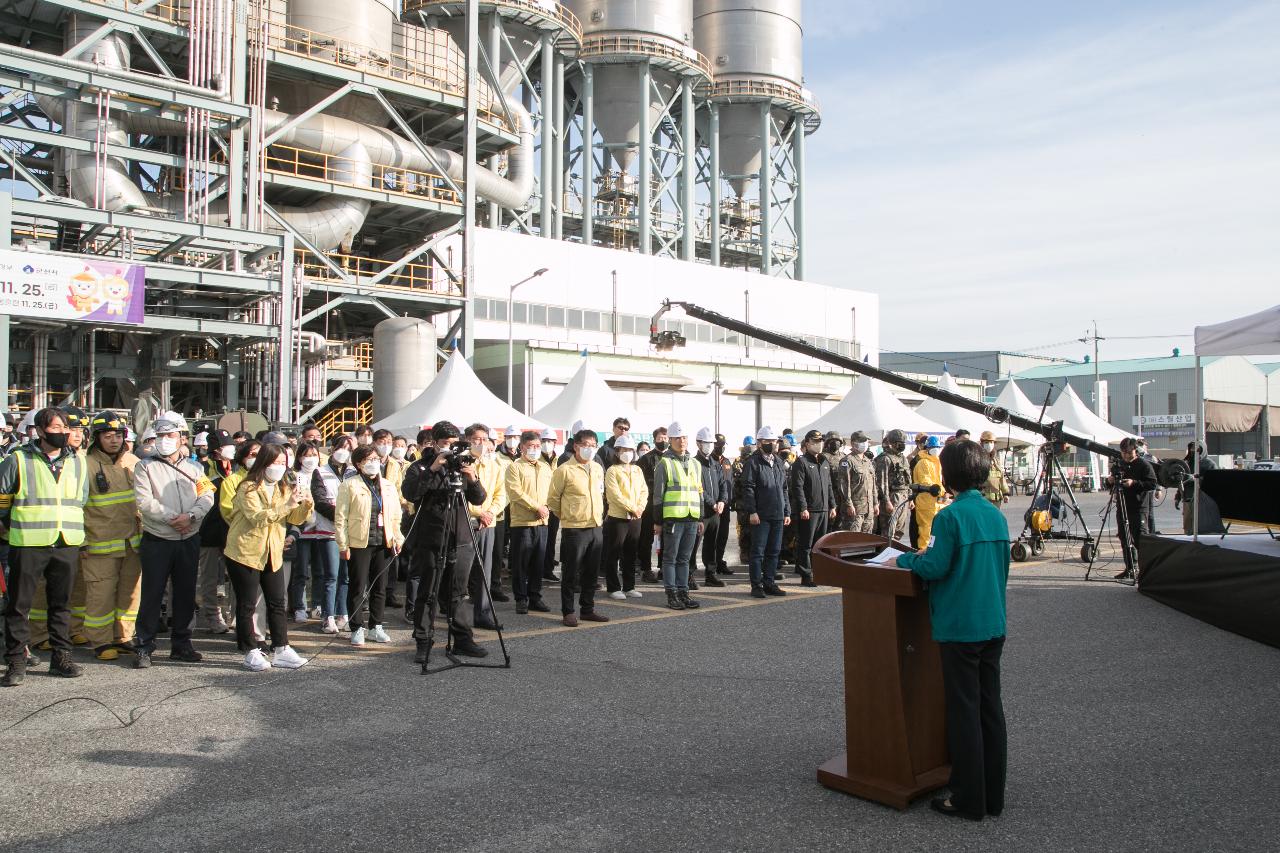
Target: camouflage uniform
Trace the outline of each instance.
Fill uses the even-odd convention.
[[[835,520],[832,524],[832,530],[852,530],[850,516],[846,510],[849,504],[849,469],[846,463],[847,456],[836,452],[824,452],[823,456],[828,460],[832,473],[832,480],[833,494],[837,509],[837,515]]]
[[[876,472],[873,462],[864,454],[852,453],[841,460],[840,467],[834,475],[846,481],[848,492],[847,503],[839,508],[840,517],[845,526],[841,528],[866,533],[872,533],[875,528],[878,493]]]
[[[874,485],[880,509],[877,526],[877,534],[895,540],[904,538],[909,527],[910,512],[899,513],[896,529],[889,530],[892,509],[910,497],[911,473],[906,459],[902,453],[883,452],[874,462]]]

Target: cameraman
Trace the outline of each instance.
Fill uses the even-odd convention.
[[[471,613],[461,603],[475,556],[467,508],[453,501],[455,488],[460,488],[468,504],[483,505],[486,493],[475,472],[468,446],[461,444],[459,427],[447,421],[440,421],[432,429],[433,447],[424,450],[422,457],[411,465],[405,473],[402,489],[403,497],[416,505],[414,567],[409,581],[414,593],[413,635],[417,646],[416,663],[425,663],[429,652],[428,633],[443,600],[450,618],[454,654],[471,657],[485,657],[488,653],[473,640]],[[438,599],[428,609],[428,599],[438,571],[444,572],[439,582]],[[447,536],[451,542],[448,552],[441,554]]]
[[[1114,462],[1107,486],[1116,490],[1117,512],[1123,509],[1124,517],[1120,518],[1118,527],[1126,569],[1115,576],[1117,580],[1136,577],[1136,557],[1143,522],[1142,509],[1145,495],[1158,487],[1153,466],[1138,455],[1137,441],[1130,437],[1122,440],[1120,444],[1121,459]]]

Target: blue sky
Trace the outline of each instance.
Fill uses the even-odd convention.
[[[1191,345],[1189,338],[1120,339],[1124,336],[1189,335],[1195,324],[1230,319],[1280,301],[1280,2],[1248,2],[963,0],[805,0],[806,81],[823,105],[823,124],[808,146],[809,279],[881,293],[882,339],[885,349],[1014,349],[1079,358],[1083,344],[1057,345],[1080,336],[1097,319],[1104,358],[1156,354]]]

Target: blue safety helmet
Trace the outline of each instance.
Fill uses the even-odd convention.
[[[930,435],[926,442],[926,448],[934,448],[941,447],[943,444],[942,440],[936,435]]]

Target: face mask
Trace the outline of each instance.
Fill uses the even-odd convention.
[[[375,451],[379,457],[384,458],[390,454],[391,448],[390,444],[380,443],[375,446]]]
[[[407,447],[393,447],[391,454],[396,460],[403,460],[407,453]]]
[[[932,456],[939,457],[943,449],[939,447],[929,448],[928,453]]]
[[[514,451],[519,445],[520,441],[518,437],[505,438],[504,443],[505,447],[512,451]]]
[[[284,477],[286,469],[286,465],[275,464],[267,466],[264,470],[264,476],[266,481],[270,483],[277,483]]]
[[[301,464],[301,470],[308,473],[313,472],[318,467],[319,461],[318,457],[313,456],[309,456],[302,459]]]
[[[774,443],[770,442],[763,442],[759,444],[759,446],[762,453],[769,455],[773,453],[775,448]]]
[[[294,463],[294,456],[292,452],[286,452],[286,467],[292,467]]]
[[[595,456],[597,451],[597,447],[580,447],[577,451],[578,458],[585,462],[590,462]]]
[[[257,455],[247,457],[244,461],[244,465],[247,471],[248,470],[252,469],[256,463],[257,459]]]
[[[350,459],[351,452],[344,447],[333,451],[330,457],[339,464],[346,464]]]
[[[705,455],[709,455],[713,451],[714,445],[712,442],[698,442],[698,447],[700,452]]]
[[[67,445],[69,435],[66,433],[45,433],[44,438],[45,442],[57,449],[64,449]]]
[[[209,453],[207,448],[202,447],[196,449],[196,454],[199,458],[203,459],[208,457]]]
[[[555,445],[554,441],[541,441],[541,449],[544,454],[553,454],[555,450]]]
[[[866,452],[869,446],[869,442],[860,442],[854,445],[854,449],[857,453],[861,454]]]
[[[655,441],[654,445],[654,449],[660,452],[662,452],[666,450],[669,444],[665,441]]]
[[[531,461],[537,461],[540,456],[540,449],[536,447],[527,448],[524,453],[525,458]]]
[[[367,461],[362,464],[360,470],[365,476],[372,477],[378,475],[380,468],[379,462],[374,461]]]
[[[236,449],[234,445],[226,445],[218,448],[218,454],[221,459],[225,461],[233,461],[235,455]]]
[[[634,450],[619,450],[619,460],[624,464],[629,464],[634,460],[635,456]]]
[[[164,437],[157,439],[156,448],[158,454],[163,457],[167,457],[176,453],[178,446],[178,440],[175,438]]]
[[[982,445],[983,450],[989,452],[993,451],[995,447],[995,442],[983,442]]]

